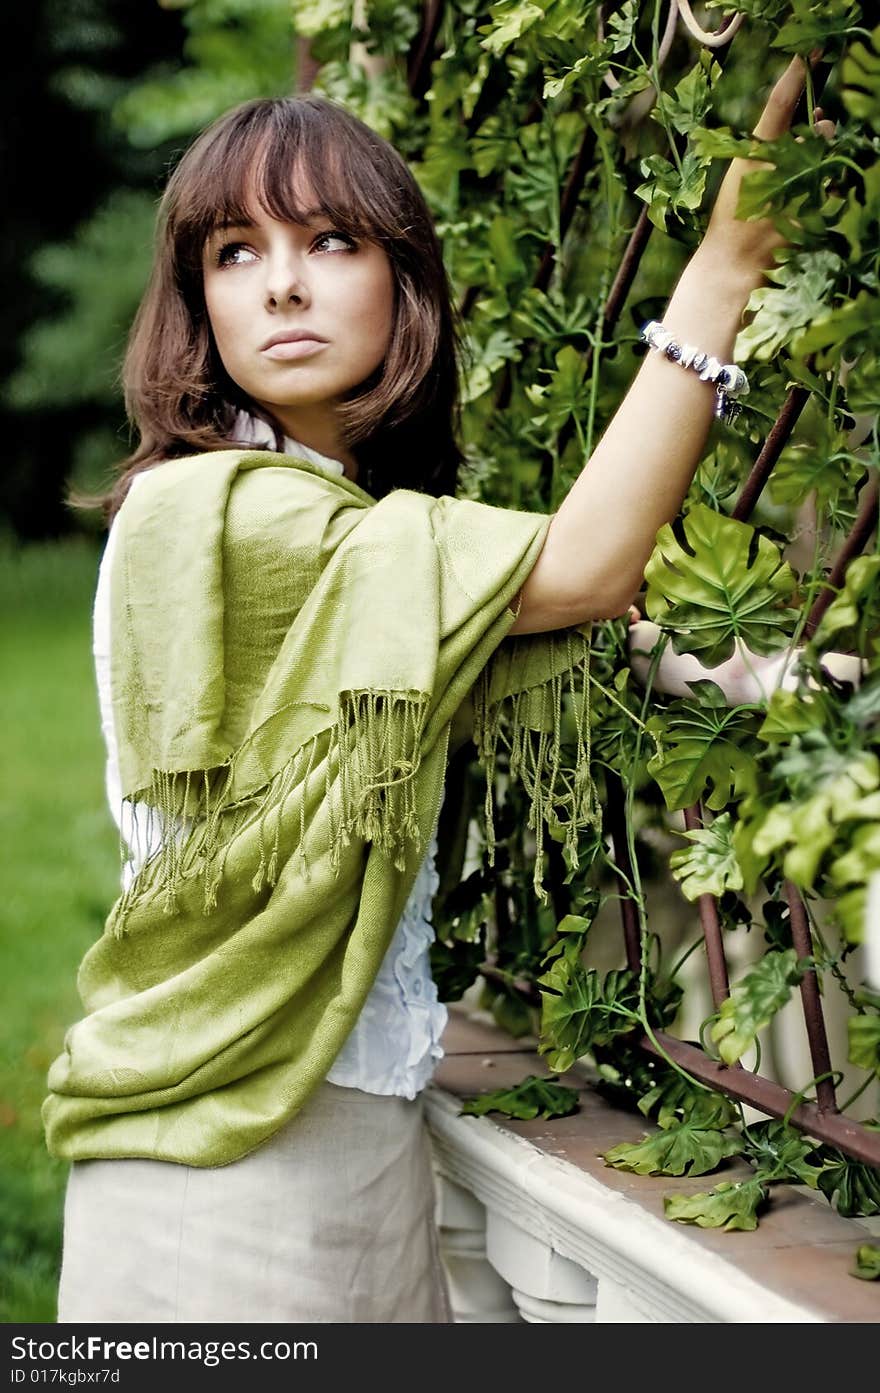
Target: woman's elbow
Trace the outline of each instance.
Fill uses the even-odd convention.
[[[613,589],[600,585],[580,590],[572,596],[555,589],[550,593],[531,593],[528,584],[521,591],[518,612],[514,601],[514,610],[517,616],[509,634],[542,632],[570,627],[589,622],[618,618],[625,614],[638,591],[638,586],[628,590]]]

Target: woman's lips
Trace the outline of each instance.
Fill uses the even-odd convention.
[[[299,358],[310,355],[317,350],[327,346],[325,342],[317,339],[301,339],[297,340],[278,342],[263,350],[263,355],[273,359],[284,360]]]

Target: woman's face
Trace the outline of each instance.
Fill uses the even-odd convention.
[[[279,221],[260,208],[253,223],[216,229],[205,245],[203,256],[204,292],[208,315],[221,361],[232,380],[259,405],[268,409],[294,438],[345,460],[352,458],[340,445],[335,422],[334,404],[380,365],[388,347],[392,325],[394,282],[390,261],[381,246],[337,232],[320,211],[305,225]]]

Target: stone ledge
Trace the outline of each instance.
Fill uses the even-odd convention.
[[[445,1054],[426,1093],[426,1112],[438,1173],[471,1194],[490,1212],[599,1280],[598,1316],[602,1320],[602,1279],[633,1302],[636,1313],[606,1318],[657,1321],[815,1322],[874,1322],[880,1319],[880,1284],[861,1282],[848,1275],[858,1243],[870,1240],[865,1225],[843,1218],[805,1187],[774,1186],[772,1204],[753,1233],[728,1233],[671,1223],[663,1217],[663,1196],[669,1192],[692,1193],[711,1188],[720,1179],[752,1174],[745,1162],[732,1161],[715,1175],[686,1179],[641,1177],[607,1167],[598,1154],[617,1142],[640,1140],[650,1128],[639,1116],[614,1107],[592,1088],[579,1066],[560,1078],[581,1093],[579,1112],[563,1119],[522,1121],[493,1114],[487,1117],[460,1117],[458,1100],[467,1095],[515,1084],[531,1073],[547,1076],[546,1061],[534,1051],[534,1041],[513,1040],[486,1015],[452,1004],[443,1043]]]

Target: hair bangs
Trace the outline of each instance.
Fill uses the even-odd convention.
[[[383,180],[363,178],[370,165],[364,140],[343,113],[323,108],[320,113],[305,105],[245,105],[237,119],[218,129],[174,204],[171,233],[187,270],[198,270],[205,243],[219,227],[252,223],[259,209],[280,220],[305,225],[322,215],[343,232],[388,244],[400,234],[398,210],[389,202]]]

